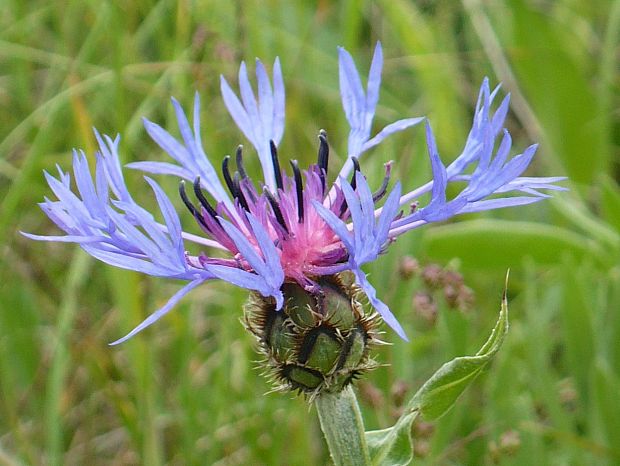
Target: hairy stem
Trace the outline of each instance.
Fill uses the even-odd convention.
[[[365,437],[365,429],[355,394],[349,385],[342,391],[336,394],[326,393],[319,395],[315,401],[321,427],[326,439],[332,460],[336,466],[363,466],[371,464]]]

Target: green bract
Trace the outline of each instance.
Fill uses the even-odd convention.
[[[351,275],[343,273],[319,278],[317,290],[307,291],[295,283],[285,283],[282,288],[285,304],[281,310],[277,310],[273,298],[265,298],[254,292],[245,307],[244,317],[246,328],[255,335],[259,343],[260,352],[264,355],[268,373],[277,384],[278,389],[297,391],[312,396],[325,392],[339,392],[361,373],[377,365],[369,356],[369,349],[372,344],[378,343],[376,314],[365,315],[362,304],[358,301],[359,289],[354,285]]]

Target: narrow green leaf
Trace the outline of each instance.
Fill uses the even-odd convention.
[[[495,356],[502,344],[508,329],[508,312],[506,296],[506,289],[504,292],[498,320],[488,340],[474,356],[459,357],[445,364],[421,387],[408,404],[407,409],[394,426],[386,429],[366,432],[366,439],[372,460],[372,465],[383,466],[404,466],[410,463],[413,456],[413,447],[411,437],[411,427],[412,423],[418,415],[430,420],[440,417],[451,408],[462,393],[484,368],[489,361]]]
[[[424,418],[432,420],[441,416],[453,405],[465,389],[477,376],[498,351],[508,330],[508,313],[506,295],[504,290],[499,318],[491,335],[487,341],[475,356],[458,357],[442,366],[421,388],[414,396],[408,406],[410,411],[419,411]]]

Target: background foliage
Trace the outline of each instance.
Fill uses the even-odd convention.
[[[339,101],[336,45],[344,45],[366,70],[375,40],[382,40],[386,59],[377,125],[405,116],[430,116],[444,160],[458,155],[469,128],[478,85],[485,74],[514,96],[508,124],[520,150],[535,140],[542,144],[530,174],[570,176],[570,192],[533,206],[461,218],[450,224],[428,227],[399,240],[390,253],[368,268],[376,287],[407,328],[412,343],[405,343],[388,331],[384,338],[394,344],[378,352],[382,366],[359,385],[368,429],[391,425],[405,393],[411,395],[444,360],[476,351],[494,324],[506,269],[510,267],[511,331],[496,361],[447,415],[434,423],[415,425],[417,464],[610,464],[620,464],[620,303],[619,74],[620,1],[534,0],[437,2],[401,0],[289,1],[158,0],[61,2],[1,0],[0,23],[0,465],[212,464],[217,465],[295,465],[328,463],[315,415],[301,398],[266,393],[270,388],[255,368],[252,340],[239,323],[245,293],[217,283],[196,290],[167,318],[119,348],[105,345],[130,329],[178,288],[177,284],[147,278],[96,263],[74,246],[29,242],[17,230],[47,233],[55,231],[36,205],[49,192],[41,173],[58,163],[68,168],[72,146],[94,152],[93,126],[109,134],[121,133],[124,162],[165,157],[141,127],[142,115],[175,130],[170,95],[189,106],[196,89],[203,98],[203,139],[207,153],[216,161],[242,141],[219,97],[219,73],[233,80],[240,60],[281,58],[287,87],[287,125],[281,157],[314,160],[319,128],[327,129],[335,152],[333,169],[343,157],[347,130]],[[425,265],[435,262],[460,272],[477,297],[469,312],[452,311],[439,296],[437,319],[423,318],[411,299],[425,287],[423,279],[402,279],[398,262],[408,253]],[[420,128],[395,136],[363,160],[363,169],[378,183],[385,160],[396,159],[396,175],[411,189],[430,177]],[[147,206],[155,206],[139,174],[127,173],[130,188]],[[164,185],[173,193],[175,180]]]

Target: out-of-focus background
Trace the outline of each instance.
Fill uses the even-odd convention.
[[[415,425],[416,464],[427,465],[620,465],[620,306],[619,71],[620,2],[603,0],[419,1],[402,0],[290,1],[80,1],[4,0],[0,13],[0,465],[296,465],[329,463],[314,411],[302,398],[273,393],[256,368],[252,339],[239,322],[246,293],[225,284],[208,284],[193,292],[167,317],[120,347],[107,347],[178,290],[178,283],[144,277],[96,262],[73,245],[32,242],[18,235],[19,230],[48,234],[59,233],[35,204],[51,194],[41,171],[70,166],[71,148],[83,148],[92,158],[95,145],[92,126],[109,135],[120,133],[123,162],[167,158],[148,137],[140,121],[144,115],[177,134],[170,95],[190,108],[195,90],[202,96],[202,140],[214,164],[245,141],[228,115],[219,94],[219,74],[234,82],[240,60],[282,61],[287,94],[287,124],[280,157],[299,159],[302,165],[315,160],[318,129],[327,129],[333,149],[332,177],[344,157],[348,129],[339,101],[336,45],[346,46],[366,74],[376,40],[384,44],[385,64],[376,128],[401,117],[428,115],[432,123],[443,159],[448,162],[460,152],[469,129],[478,88],[485,75],[512,94],[512,109],[507,121],[518,151],[535,141],[541,144],[530,175],[567,175],[569,191],[535,205],[458,218],[447,224],[427,226],[400,239],[387,254],[367,269],[378,291],[405,326],[412,342],[404,342],[388,329],[384,337],[393,345],[379,349],[377,359],[384,364],[357,384],[368,428],[391,426],[403,402],[445,360],[477,350],[496,320],[505,272],[510,267],[511,332],[498,357],[443,419]],[[427,181],[431,175],[421,127],[394,136],[362,159],[363,170],[375,184],[380,183],[383,162],[395,159],[395,174],[408,189]],[[131,192],[149,208],[156,205],[141,174],[126,170]],[[177,180],[159,178],[181,211],[175,192]],[[195,234],[198,230],[184,212],[184,226]],[[248,153],[248,170],[258,172]]]

